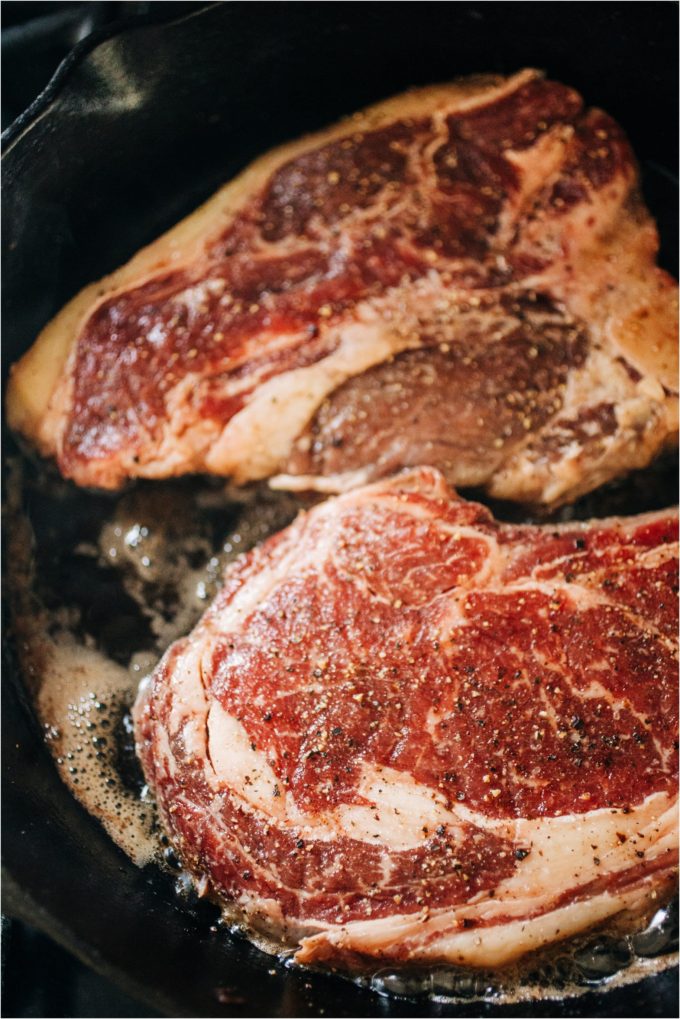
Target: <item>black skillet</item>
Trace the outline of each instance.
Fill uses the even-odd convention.
[[[45,92],[6,133],[4,168],[4,367],[26,349],[40,328],[79,287],[112,269],[188,211],[263,150],[408,86],[486,70],[506,72],[534,65],[580,89],[589,103],[603,106],[624,125],[642,162],[647,199],[662,229],[662,263],[673,271],[677,245],[676,125],[677,121],[677,5],[673,3],[236,3],[204,5],[174,21],[138,23],[88,39],[69,56]],[[166,1015],[231,1016],[372,1016],[473,1015],[594,1016],[677,1015],[677,979],[672,970],[628,988],[566,1001],[514,1006],[450,1005],[382,998],[336,977],[289,971],[227,933],[212,934],[203,915],[179,905],[169,880],[154,868],[138,871],[62,786],[43,743],[10,651],[3,684],[3,834],[5,909],[38,926],[135,997]]]

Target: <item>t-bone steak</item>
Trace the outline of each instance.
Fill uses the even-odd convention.
[[[135,711],[137,748],[164,827],[198,886],[240,911],[252,929],[295,948],[298,962],[351,965],[379,960],[495,966],[612,918],[642,914],[663,902],[676,868],[677,732],[677,515],[674,511],[556,526],[498,524],[485,507],[458,499],[435,469],[424,468],[338,496],[313,509],[226,570],[224,587],[192,633],[172,646],[140,692]]]
[[[14,372],[8,400],[9,421],[78,484],[114,488],[133,476],[159,478],[193,471],[232,476],[238,483],[275,475],[278,486],[337,492],[421,463],[437,466],[457,486],[483,486],[495,497],[556,505],[650,460],[677,435],[677,286],[656,264],[657,231],[641,199],[636,163],[620,127],[600,109],[585,109],[576,91],[527,70],[508,78],[480,77],[399,95],[327,130],[267,154],[178,226],[111,275],[84,290],[50,323]]]

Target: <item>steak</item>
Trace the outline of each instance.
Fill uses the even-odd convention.
[[[439,467],[456,486],[482,486],[495,497],[556,505],[633,468],[645,466],[677,434],[677,286],[655,263],[657,231],[641,200],[635,160],[620,127],[602,111],[585,109],[577,92],[529,70],[507,78],[479,77],[405,94],[263,158],[180,225],[140,253],[126,266],[81,293],[49,325],[14,371],[8,399],[9,421],[78,484],[115,489],[128,478],[206,472],[231,476],[239,483],[275,475],[278,486],[337,492],[421,462]]]
[[[137,749],[165,829],[198,887],[239,912],[251,929],[296,949],[296,960],[353,966],[373,960],[496,966],[613,917],[635,917],[661,904],[677,865],[677,515],[674,511],[556,526],[498,524],[485,507],[458,498],[435,469],[423,468],[342,495],[319,505],[227,569],[223,588],[191,635],[173,644],[139,694],[134,714]]]

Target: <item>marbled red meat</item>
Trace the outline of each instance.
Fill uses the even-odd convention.
[[[88,289],[56,319],[15,374],[9,402],[11,422],[57,459],[62,472],[81,484],[116,487],[132,476],[161,477],[195,470],[230,475],[240,482],[276,475],[279,486],[339,491],[409,465],[435,464],[457,485],[482,485],[498,497],[557,504],[631,468],[646,465],[677,430],[675,283],[654,266],[657,233],[640,199],[635,161],[621,129],[602,111],[585,109],[576,91],[527,70],[507,79],[473,79],[400,97],[264,159],[180,226],[97,287]],[[37,370],[54,376],[54,387],[34,385]]]
[[[250,925],[298,948],[297,959],[345,962],[365,958],[495,965],[626,911],[643,912],[665,890],[676,864],[677,700],[677,515],[671,511],[630,518],[541,527],[499,524],[484,507],[457,499],[437,471],[423,469],[328,500],[228,569],[223,589],[191,635],[172,646],[137,700],[136,731],[139,754],[165,826],[188,870],[218,897],[239,907]]]

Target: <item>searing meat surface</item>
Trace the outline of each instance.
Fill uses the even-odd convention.
[[[412,464],[438,465],[453,484],[483,486],[496,497],[556,505],[634,467],[644,466],[677,432],[676,285],[654,265],[657,232],[640,198],[634,158],[620,128],[602,111],[585,109],[577,92],[526,70],[508,79],[476,78],[399,96],[337,126],[266,156],[179,226],[108,278],[84,291],[50,324],[14,372],[8,403],[10,421],[79,484],[116,488],[129,476],[162,477],[190,471],[231,475],[239,482],[276,475],[280,486],[340,491]]]
[[[328,500],[228,569],[223,589],[191,635],[172,646],[138,697],[135,713],[137,748],[163,822],[185,865],[203,887],[240,908],[250,926],[297,948],[298,961],[352,964],[372,959],[494,966],[619,914],[641,913],[662,898],[676,867],[677,686],[677,515],[670,511],[582,524],[536,527],[498,524],[484,507],[458,499],[435,470],[422,469]]]

